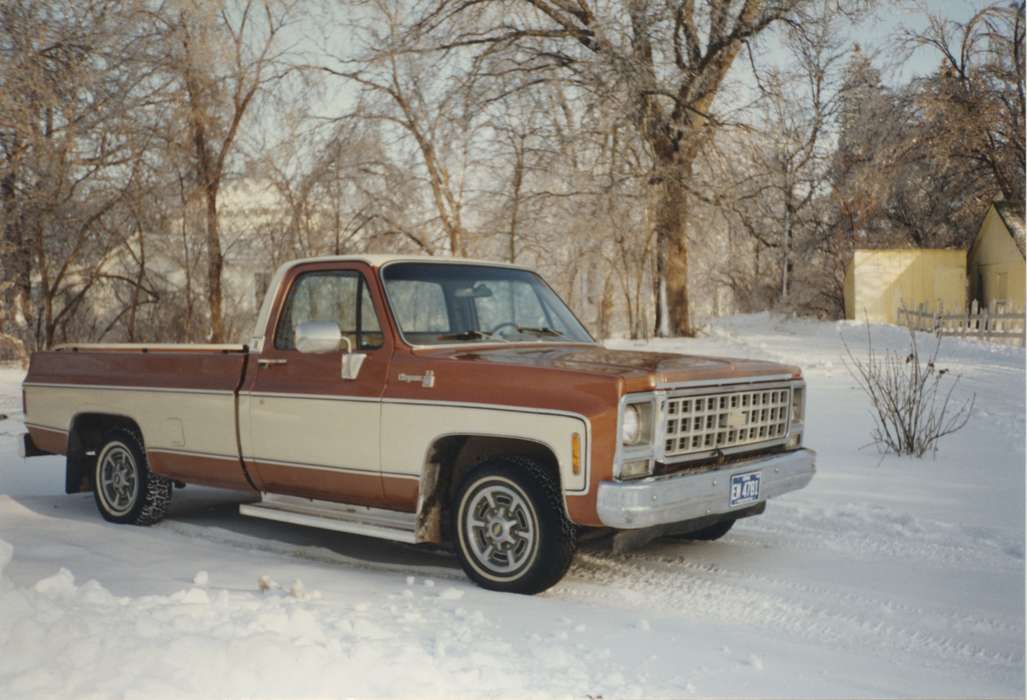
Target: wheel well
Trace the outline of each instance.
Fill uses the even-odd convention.
[[[417,536],[419,541],[440,543],[448,539],[446,527],[448,509],[464,476],[476,466],[492,458],[502,456],[519,456],[531,459],[550,471],[559,485],[560,478],[558,461],[552,449],[546,444],[527,439],[498,436],[474,435],[451,435],[437,439],[428,451],[422,470],[417,513]]]
[[[96,454],[102,446],[103,436],[112,429],[124,428],[141,435],[141,431],[137,423],[130,418],[120,415],[96,413],[86,413],[75,416],[69,431],[66,465],[66,493],[74,493],[94,490],[93,476]]]

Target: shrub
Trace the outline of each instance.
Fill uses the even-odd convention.
[[[921,457],[929,452],[936,453],[939,439],[962,429],[969,420],[975,401],[975,394],[956,408],[951,399],[960,378],[935,365],[942,341],[938,336],[933,352],[925,363],[920,355],[915,332],[910,329],[910,350],[905,356],[890,350],[878,354],[874,349],[869,322],[866,326],[867,355],[865,359],[857,359],[842,337],[848,359],[846,367],[870,399],[874,412],[875,426],[872,435],[873,443],[884,452]]]

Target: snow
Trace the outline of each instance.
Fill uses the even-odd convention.
[[[987,697],[1024,695],[1024,350],[946,339],[940,364],[963,376],[957,394],[977,393],[974,415],[966,430],[944,440],[935,459],[884,458],[866,445],[872,427],[866,401],[842,364],[841,334],[858,353],[863,327],[756,315],[721,320],[697,340],[613,341],[610,345],[778,360],[803,366],[808,381],[807,444],[819,451],[817,476],[806,490],[771,501],[765,515],[741,521],[724,540],[706,543],[656,542],[637,552],[614,554],[596,545],[584,546],[567,578],[550,592],[531,598],[488,593],[467,582],[453,556],[440,551],[239,517],[237,493],[192,487],[176,492],[168,520],[148,529],[107,524],[97,516],[91,494],[63,495],[63,464],[59,458],[17,459],[15,436],[21,432],[20,369],[0,369],[0,451],[0,685],[5,699],[49,697],[292,697],[686,697],[690,696],[803,697]],[[874,327],[875,344],[901,349],[907,338],[901,328]]]

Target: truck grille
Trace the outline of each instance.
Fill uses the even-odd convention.
[[[666,458],[763,443],[781,439],[786,436],[790,417],[791,391],[788,387],[693,396],[672,397],[667,400],[664,445]]]

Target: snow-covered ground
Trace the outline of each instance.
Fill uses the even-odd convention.
[[[20,370],[0,369],[0,477],[0,565],[0,693],[6,699],[56,697],[514,697],[855,696],[1010,697],[1024,694],[1024,351],[946,340],[942,364],[963,376],[958,394],[977,393],[977,406],[968,428],[943,442],[937,459],[883,459],[870,448],[868,405],[841,362],[840,332],[858,348],[861,326],[748,316],[721,321],[703,338],[610,345],[784,360],[804,367],[809,385],[807,443],[819,451],[819,473],[809,488],[772,502],[764,516],[743,521],[721,542],[688,544],[659,542],[627,555],[587,546],[562,584],[534,598],[489,593],[473,587],[446,553],[239,517],[236,494],[192,487],[176,492],[170,518],[151,529],[108,525],[96,514],[91,494],[65,496],[60,458],[17,459],[14,436],[20,432]],[[875,342],[901,349],[906,337],[899,328],[875,327]]]

